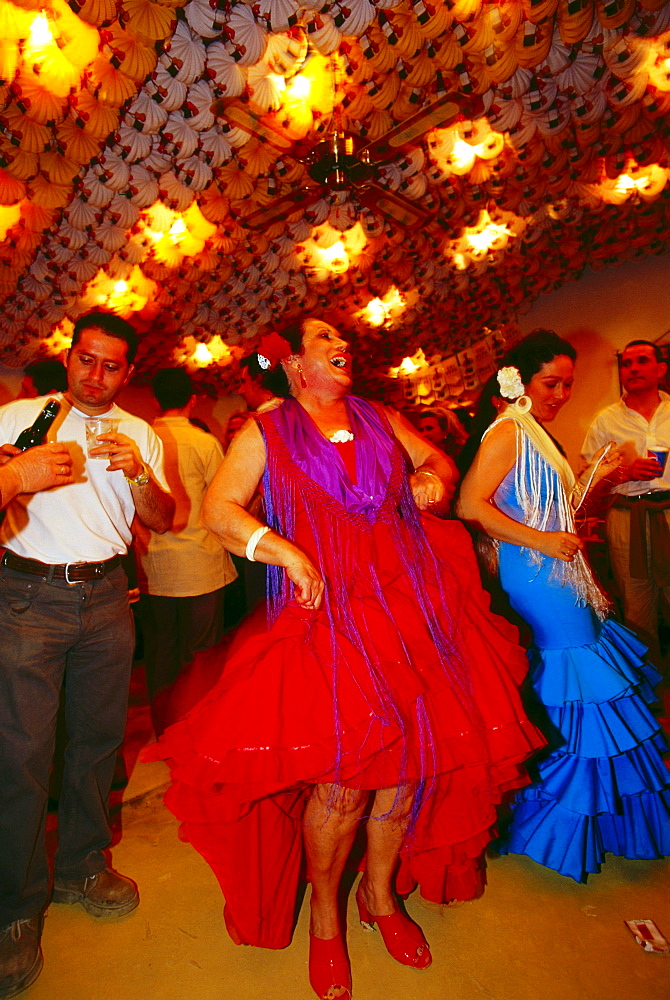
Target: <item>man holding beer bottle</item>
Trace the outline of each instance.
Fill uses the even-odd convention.
[[[161,443],[147,423],[115,406],[114,400],[131,375],[138,340],[132,326],[110,312],[94,312],[78,318],[67,362],[68,386],[47,436],[50,443],[35,449],[42,457],[62,455],[54,487],[29,494],[30,481],[20,482],[17,494],[7,505],[0,540],[5,549],[0,576],[0,964],[0,998],[14,997],[35,981],[42,967],[41,923],[48,900],[49,874],[45,844],[48,785],[60,691],[65,684],[68,740],[58,818],[59,845],[55,863],[53,902],[80,903],[91,916],[128,914],[139,902],[136,883],[108,868],[104,852],[111,840],[107,803],[118,749],[123,739],[134,638],[125,574],[119,562],[131,539],[133,516],[160,533],[170,526],[174,504],[163,479]],[[30,435],[21,435],[45,408],[45,398],[17,400],[0,408],[0,442],[35,443]],[[7,460],[0,474],[27,473],[29,451]],[[91,438],[86,425],[93,418],[109,418],[110,424]],[[7,445],[0,450],[0,460],[18,450]]]

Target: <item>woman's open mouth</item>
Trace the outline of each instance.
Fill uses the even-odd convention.
[[[348,367],[350,362],[350,358],[346,355],[340,354],[342,355],[337,355],[330,359],[330,364],[339,369],[344,369]]]

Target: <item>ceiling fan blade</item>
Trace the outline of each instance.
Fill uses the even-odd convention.
[[[211,106],[212,112],[218,117],[224,117],[233,126],[238,127],[249,134],[271,145],[279,151],[284,152],[290,149],[294,143],[292,137],[279,126],[270,119],[263,120],[264,113],[251,102],[245,102],[235,99],[216,99]]]
[[[368,161],[374,163],[381,162],[394,156],[401,147],[418,139],[427,132],[436,127],[447,128],[459,117],[471,118],[481,116],[484,112],[483,104],[478,97],[468,98],[458,94],[447,94],[423,108],[407,119],[394,127],[378,139],[362,147],[359,154],[363,158],[367,157]]]
[[[254,228],[269,224],[284,219],[299,210],[308,208],[322,198],[324,193],[321,188],[303,188],[292,192],[287,195],[275,199],[268,205],[253,212],[244,219],[244,223]]]
[[[369,183],[356,188],[356,197],[361,204],[374,211],[378,211],[391,220],[407,228],[424,225],[432,219],[432,215],[418,205],[398,194],[373,183]]]

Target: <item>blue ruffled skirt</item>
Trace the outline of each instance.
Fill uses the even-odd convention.
[[[598,872],[607,852],[632,859],[656,859],[670,854],[670,774],[661,756],[668,746],[649,707],[656,699],[653,689],[661,677],[644,659],[646,649],[629,630],[611,619],[601,624],[589,607],[578,606],[573,590],[549,580],[550,562],[539,568],[530,566],[517,546],[502,544],[500,555],[501,582],[514,608],[532,627],[534,643],[530,650],[532,699],[536,702],[536,722],[550,743],[530,767],[535,783],[518,793],[512,806],[512,821],[498,845],[500,852],[526,854],[538,862],[582,883],[590,873]]]

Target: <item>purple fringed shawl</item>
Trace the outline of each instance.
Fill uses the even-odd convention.
[[[407,460],[381,407],[351,395],[345,399],[355,439],[357,484],[352,484],[337,446],[326,439],[304,408],[293,398],[258,418],[267,448],[264,488],[267,523],[286,538],[295,539],[295,514],[298,494],[307,512],[317,546],[320,567],[326,580],[326,607],[333,627],[341,631],[360,648],[366,647],[348,611],[351,574],[359,570],[352,547],[352,529],[368,533],[378,519],[391,526],[395,545],[413,588],[450,681],[474,711],[469,677],[458,646],[450,606],[454,604],[454,588],[448,600],[443,588],[445,566],[437,561],[425,534],[409,483]],[[282,567],[268,566],[268,600],[270,621],[274,621],[291,596],[291,588]],[[428,578],[441,592],[440,620],[425,586]],[[368,567],[379,600],[386,608],[386,599],[373,567]]]
[[[272,419],[285,444],[291,459],[311,479],[317,483],[349,512],[361,514],[373,520],[386,496],[392,465],[393,443],[387,430],[382,428],[378,412],[371,403],[355,397],[346,397],[345,402],[355,442],[356,462],[356,485],[351,482],[338,446],[327,440],[306,411],[296,400],[288,398],[281,407],[271,411]]]

